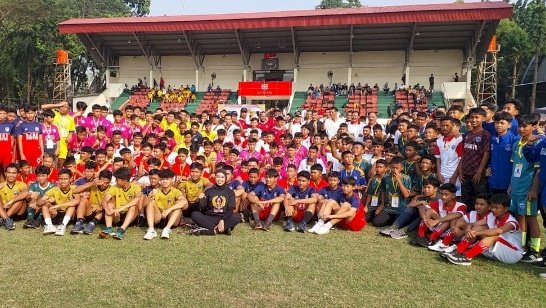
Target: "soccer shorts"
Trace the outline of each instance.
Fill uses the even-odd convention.
[[[514,214],[522,216],[523,215],[534,216],[538,216],[538,203],[537,199],[528,200],[527,195],[515,195],[511,194],[511,200],[510,211]]]
[[[34,151],[30,152],[26,152],[24,153],[26,158],[26,160],[31,167],[35,168],[40,165],[42,161],[41,154],[41,149],[40,152]]]
[[[0,150],[0,165],[1,163],[2,167],[6,167],[8,165],[13,162],[13,155],[12,151],[6,151],[2,150],[1,152]]]
[[[501,262],[507,264],[512,264],[516,263],[522,259],[523,255],[523,251],[520,250],[519,246],[513,244],[507,240],[507,235],[515,238],[514,233],[505,233],[498,238],[496,243],[482,254],[487,257]],[[519,239],[521,242],[521,237]]]
[[[61,138],[59,144],[59,156],[58,158],[62,159],[66,159],[68,154],[67,138]]]
[[[340,221],[340,227],[346,230],[353,231],[361,231],[366,225],[366,221],[364,213],[364,209],[362,205],[360,205],[355,214],[352,218],[353,219],[347,218]]]
[[[259,213],[259,219],[263,221],[268,219],[269,215],[271,214],[272,204],[267,204]],[[278,221],[280,217],[280,207],[279,210],[276,214],[274,218],[274,221]]]

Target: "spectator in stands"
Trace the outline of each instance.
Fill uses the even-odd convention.
[[[455,82],[459,82],[459,77],[457,72],[456,72],[453,78],[454,83]]]
[[[433,92],[434,90],[434,80],[435,78],[433,74],[431,74],[429,78],[429,91]]]

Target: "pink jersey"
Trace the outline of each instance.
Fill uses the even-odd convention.
[[[74,118],[76,126],[80,126],[85,127],[87,128],[89,124],[88,123],[88,118],[87,118],[83,116],[78,116]]]
[[[308,149],[302,145],[298,150],[297,148],[296,155],[296,159],[297,157],[300,161],[308,157]]]
[[[78,140],[77,136],[75,133],[68,141],[68,149],[71,151],[76,153],[80,151],[83,147],[88,146],[93,147],[95,141],[95,137],[93,136],[86,137],[82,140]]]
[[[111,129],[112,123],[108,120],[107,119],[102,117],[98,119],[97,119],[93,117],[88,117],[86,127],[91,133],[95,133],[98,127],[103,126],[105,127],[108,134],[111,135]]]
[[[247,150],[243,150],[240,155],[240,159],[243,161],[247,160],[251,158],[256,158],[259,162],[263,161],[264,157],[257,151],[255,151],[252,153],[251,153]]]
[[[44,140],[48,140],[48,139],[52,140],[56,142],[56,141],[60,140],[60,134],[58,128],[54,125],[47,126],[44,124],[42,124],[42,129]]]
[[[125,140],[131,140],[132,138],[132,130],[126,125],[122,123],[113,123],[111,127],[111,132],[118,130],[121,132],[122,139]]]

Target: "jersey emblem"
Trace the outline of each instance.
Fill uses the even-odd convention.
[[[480,136],[479,136],[475,138],[475,141],[479,143],[480,141],[481,143],[481,139],[482,140]]]

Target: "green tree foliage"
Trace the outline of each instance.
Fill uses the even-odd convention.
[[[515,97],[515,93],[518,74],[520,70],[522,62],[529,54],[530,49],[529,39],[527,33],[513,20],[502,20],[497,29],[497,33],[498,41],[500,41],[502,46],[500,52],[499,70],[505,74],[499,76],[502,78],[510,76],[510,85],[511,89],[510,93],[510,97]]]
[[[17,101],[40,102],[46,101],[51,97],[52,91],[55,51],[60,48],[68,50],[72,61],[72,74],[73,88],[76,92],[85,90],[89,73],[96,73],[100,79],[102,70],[87,53],[83,45],[75,35],[59,35],[57,24],[62,21],[72,18],[91,18],[121,16],[139,16],[146,15],[149,11],[149,0],[25,0],[0,0],[0,102],[5,103]]]
[[[322,0],[320,4],[315,7],[317,9],[321,9],[342,8],[361,7],[362,5],[359,0],[346,0],[348,1],[340,0]]]

